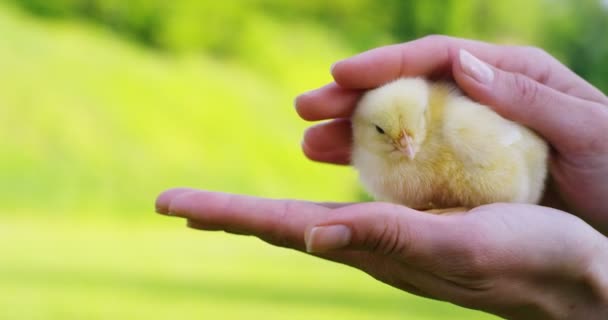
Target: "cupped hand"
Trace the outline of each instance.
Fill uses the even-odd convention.
[[[556,188],[568,207],[556,206],[574,212],[603,233],[608,234],[608,109],[608,99],[604,94],[571,71],[554,58],[540,49],[529,47],[501,46],[468,40],[439,36],[431,36],[410,42],[374,49],[334,64],[332,71],[335,82],[299,96],[296,101],[297,110],[301,117],[310,121],[333,119],[332,121],[311,127],[306,133],[303,144],[303,151],[310,159],[337,164],[349,164],[351,138],[348,120],[363,90],[374,88],[394,79],[405,76],[424,76],[433,79],[453,79],[469,97],[493,108],[504,117],[523,124],[536,131],[550,143],[554,151],[552,155],[550,169]]]
[[[433,215],[393,204],[383,203],[339,204],[267,199],[186,189],[173,189],[165,192],[158,197],[156,204],[157,212],[187,219],[189,227],[205,230],[224,230],[232,233],[254,235],[274,245],[310,252],[320,257],[349,265],[364,271],[383,282],[418,295],[451,302],[465,307],[483,310],[500,316],[517,319],[606,319],[608,315],[608,278],[605,271],[608,266],[608,254],[606,238],[577,217],[557,210],[538,206],[515,204],[496,204],[479,207],[468,212],[446,215]]]

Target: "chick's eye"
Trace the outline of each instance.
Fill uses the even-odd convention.
[[[381,134],[384,134],[385,132],[382,128],[376,125],[375,127],[377,132]]]

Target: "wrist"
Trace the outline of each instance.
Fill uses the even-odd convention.
[[[519,308],[519,312],[507,314],[507,319],[554,319],[558,320],[587,319],[591,320],[608,319],[608,238],[597,234],[601,237],[594,246],[589,246],[588,254],[577,262],[576,268],[562,271],[561,276],[557,274],[547,274],[539,276],[522,296],[527,297],[527,307]]]
[[[598,233],[598,240],[595,246],[592,246],[587,259],[583,259],[580,264],[582,272],[575,278],[572,286],[567,290],[568,294],[560,299],[553,309],[555,317],[555,319],[608,319],[608,238]]]
[[[582,280],[584,286],[589,289],[588,305],[590,309],[587,315],[586,319],[608,319],[608,238],[600,234],[600,238],[594,254],[589,261]]]

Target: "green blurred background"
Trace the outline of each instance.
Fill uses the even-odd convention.
[[[432,1],[315,0],[301,1],[263,0],[219,1],[173,0],[0,0],[0,319],[245,319],[494,319],[488,315],[412,296],[378,283],[361,272],[284,249],[273,248],[253,238],[192,231],[183,227],[183,222],[153,214],[153,201],[159,191],[177,185],[271,197],[352,202],[362,197],[352,169],[309,162],[300,152],[299,143],[306,124],[293,112],[292,101],[298,93],[328,83],[330,63],[366,49],[437,33],[501,42],[542,46],[602,90],[608,91],[608,1],[523,0],[501,1],[466,0]]]

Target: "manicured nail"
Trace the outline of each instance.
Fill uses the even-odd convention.
[[[350,243],[352,234],[350,229],[343,225],[334,225],[332,226],[323,226],[311,228],[305,235],[306,249],[308,253],[320,253],[342,248],[346,246]]]
[[[491,68],[485,63],[480,60],[464,49],[460,49],[459,55],[460,63],[465,73],[477,81],[483,84],[490,84],[493,80],[494,74]]]

